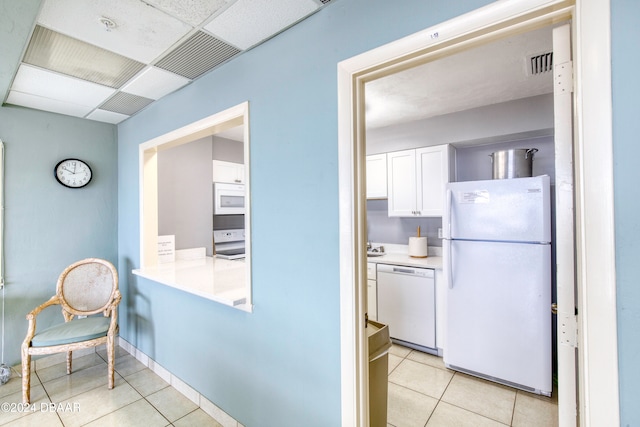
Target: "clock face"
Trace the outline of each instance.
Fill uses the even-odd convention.
[[[80,188],[85,186],[92,180],[92,171],[88,164],[78,159],[66,159],[59,162],[54,169],[55,176],[59,183],[70,188]]]

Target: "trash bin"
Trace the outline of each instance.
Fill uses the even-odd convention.
[[[391,347],[391,343],[388,326],[374,321],[369,320],[367,329],[369,349],[369,397],[370,427],[387,427],[387,407],[388,385],[388,352]]]

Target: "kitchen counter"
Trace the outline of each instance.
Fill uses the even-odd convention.
[[[378,244],[374,244],[373,247],[384,246],[385,248],[385,254],[381,256],[367,257],[367,261],[371,263],[401,265],[413,267],[437,269],[442,269],[442,263],[441,248],[437,247],[429,247],[429,256],[425,258],[415,258],[408,255],[408,245]]]
[[[178,289],[236,308],[246,311],[251,311],[251,307],[247,305],[249,288],[246,284],[246,271],[244,259],[236,260],[231,260],[209,257],[199,259],[185,260],[179,260],[169,263],[163,263],[153,266],[132,270],[133,274]]]

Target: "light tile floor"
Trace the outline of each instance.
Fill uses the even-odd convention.
[[[89,426],[93,427],[116,426],[134,426],[217,427],[221,425],[195,404],[119,346],[116,352],[116,387],[112,390],[107,389],[106,356],[104,350],[74,358],[72,375],[66,375],[66,365],[62,354],[39,360],[31,378],[32,406],[21,413],[21,380],[16,370],[7,384],[0,386],[0,426],[65,426]],[[393,427],[518,426],[557,427],[557,401],[492,383],[446,369],[441,358],[393,344],[389,357],[388,425]]]
[[[26,411],[22,411],[21,379],[18,375],[19,367],[14,367],[10,381],[0,387],[0,426],[69,427],[84,426],[99,427],[110,426],[181,427],[222,426],[190,400],[120,347],[116,347],[115,386],[111,391],[107,387],[106,351],[102,350],[74,358],[72,375],[66,375],[66,365],[63,353],[38,360],[31,376],[31,391],[32,405]]]
[[[441,358],[394,344],[389,353],[388,402],[388,426],[399,427],[448,427],[467,426],[480,427],[519,426],[553,427],[558,425],[558,415],[557,397],[548,398],[518,390],[447,369]]]

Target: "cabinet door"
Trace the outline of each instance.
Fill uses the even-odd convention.
[[[416,150],[416,195],[417,193],[416,208],[419,216],[443,216],[445,197],[445,186],[449,179],[449,145],[436,146],[421,148]]]
[[[415,216],[416,206],[416,149],[387,153],[388,204],[388,214],[390,217],[395,216]]]
[[[376,155],[370,155],[366,157],[366,189],[367,187],[366,195],[367,199],[382,199],[387,198],[387,154],[378,154]]]
[[[244,182],[244,165],[242,164],[217,160],[213,160],[213,182],[234,183],[236,184]]]

